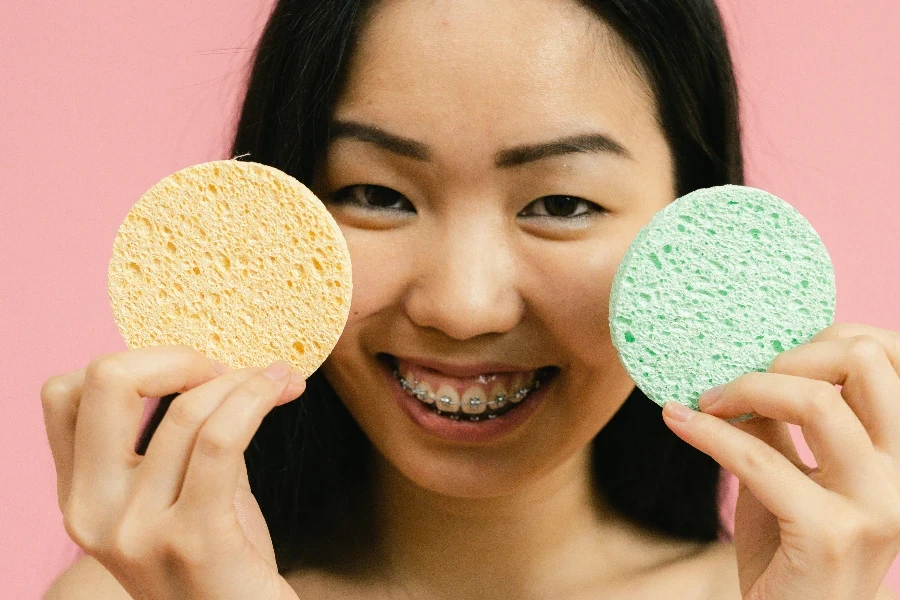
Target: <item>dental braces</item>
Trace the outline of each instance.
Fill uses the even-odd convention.
[[[440,411],[441,406],[450,409],[457,406],[461,408],[462,402],[454,400],[446,395],[438,397],[431,396],[422,388],[418,388],[418,382],[412,383],[400,375],[399,369],[394,369],[394,376],[399,380],[401,387],[419,400],[424,402],[428,399],[428,404],[433,404],[439,412],[448,412],[450,418],[459,419],[459,414],[448,410]],[[537,377],[531,385],[532,386],[519,388],[510,398],[503,394],[499,394],[486,403],[488,408],[499,411],[508,402],[512,402],[511,398],[521,401],[527,394],[539,387],[540,381]],[[483,402],[479,397],[471,397],[468,402],[469,407],[477,409]],[[476,421],[480,418],[480,414],[463,413],[470,419]],[[490,414],[485,417],[492,420],[498,414]]]

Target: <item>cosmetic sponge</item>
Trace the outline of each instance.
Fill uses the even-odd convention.
[[[352,290],[352,272],[347,244],[336,222],[319,199],[299,181],[276,168],[253,162],[222,160],[190,166],[160,180],[132,206],[116,234],[108,270],[108,290],[115,321],[129,348],[176,344],[185,344],[234,368],[263,366],[282,358],[307,377],[319,367],[334,347],[348,319]]]
[[[704,391],[750,371],[765,371],[777,353],[806,342],[834,321],[836,293],[833,265],[825,246],[809,222],[792,206],[770,193],[751,187],[727,185],[697,190],[678,199],[657,213],[637,234],[618,267],[610,292],[609,327],[619,358],[638,388],[659,405],[675,400],[696,410],[699,396]]]

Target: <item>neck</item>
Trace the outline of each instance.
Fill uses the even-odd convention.
[[[374,450],[372,454],[372,517],[378,525],[379,556],[385,579],[418,597],[513,597],[517,598],[550,597],[602,581],[615,579],[636,569],[647,560],[647,544],[635,544],[636,530],[619,519],[602,501],[594,488],[590,467],[590,446],[547,475],[503,497],[462,499],[438,494],[414,484]]]

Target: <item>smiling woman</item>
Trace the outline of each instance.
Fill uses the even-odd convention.
[[[607,326],[610,288],[618,263],[639,229],[674,198],[701,187],[743,182],[736,89],[725,35],[713,0],[383,0],[280,0],[259,42],[231,153],[281,169],[309,185],[324,202],[347,239],[354,275],[351,315],[334,350],[297,400],[274,408],[263,420],[245,453],[249,483],[271,535],[278,571],[301,598],[397,597],[546,598],[608,597],[731,598],[739,594],[734,555],[718,515],[719,465],[677,437],[620,365]],[[166,396],[156,417],[157,423],[174,396]]]
[[[517,598],[611,593],[624,582],[648,597],[658,588],[687,583],[693,594],[731,598],[738,588],[733,562],[718,515],[719,465],[677,438],[663,423],[657,407],[634,387],[616,358],[606,324],[609,287],[621,256],[641,226],[675,197],[699,187],[743,182],[735,87],[727,45],[713,2],[399,1],[278,3],[261,41],[232,151],[278,167],[311,184],[341,226],[355,267],[352,313],[338,345],[298,402],[278,407],[266,418],[247,453],[251,484],[271,530],[280,569],[299,590],[338,597],[390,595],[399,590],[430,596]],[[285,114],[296,115],[301,128],[280,126]]]

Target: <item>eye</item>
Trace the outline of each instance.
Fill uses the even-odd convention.
[[[552,195],[537,199],[524,209],[522,216],[547,217],[567,219],[587,217],[591,212],[607,212],[602,207],[584,199],[572,196],[562,195]],[[578,211],[578,206],[583,206],[584,210]]]
[[[330,195],[329,201],[335,204],[352,206],[356,206],[364,209],[380,211],[409,210],[416,211],[411,203],[400,193],[392,189],[382,186],[366,184],[358,184],[339,189]]]

